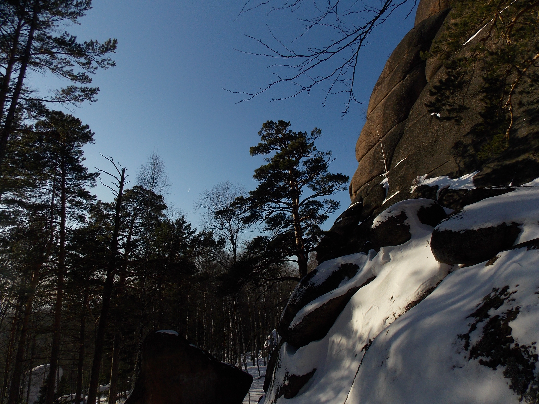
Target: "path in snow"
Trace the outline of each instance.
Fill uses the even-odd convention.
[[[259,399],[264,394],[263,389],[264,380],[266,372],[266,366],[263,366],[261,358],[259,359],[261,363],[259,367],[260,371],[260,375],[257,366],[248,366],[247,371],[253,378],[253,382],[250,389],[248,393],[243,400],[243,404],[253,404],[258,403]]]

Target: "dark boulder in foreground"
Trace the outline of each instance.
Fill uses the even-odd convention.
[[[132,393],[125,404],[240,404],[248,391],[252,382],[252,376],[232,366],[222,363],[204,351],[191,345],[187,341],[171,331],[161,331],[149,335],[145,340],[143,346],[141,371]]]

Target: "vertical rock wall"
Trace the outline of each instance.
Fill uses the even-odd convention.
[[[476,171],[481,171],[475,180],[477,186],[517,185],[539,176],[539,124],[516,114],[511,149],[494,159],[487,161],[477,161],[472,150],[474,140],[470,134],[472,127],[480,121],[481,103],[478,91],[483,76],[490,66],[484,66],[478,61],[475,76],[460,96],[466,104],[467,109],[462,114],[461,122],[442,120],[434,113],[429,113],[425,104],[432,99],[431,93],[434,86],[446,77],[446,70],[441,61],[434,58],[425,59],[425,52],[429,51],[433,41],[446,27],[452,16],[449,0],[421,0],[418,6],[414,28],[408,33],[390,56],[373,90],[367,110],[367,119],[356,145],[356,156],[358,167],[351,181],[349,190],[352,203],[358,202],[362,203],[361,220],[392,204],[410,197],[410,187],[418,176],[427,175],[431,177],[445,175],[456,177]],[[466,56],[470,45],[463,45],[460,54]],[[515,100],[515,106],[522,100]]]

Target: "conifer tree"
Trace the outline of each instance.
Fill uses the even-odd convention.
[[[5,210],[4,225],[10,223],[20,230],[27,229],[30,235],[41,226],[42,239],[36,241],[33,249],[28,250],[26,260],[33,262],[29,275],[22,277],[30,280],[20,286],[29,288],[25,298],[23,325],[27,322],[32,309],[32,300],[37,287],[44,277],[44,265],[47,261],[52,271],[49,275],[54,281],[55,303],[51,303],[54,320],[52,344],[49,387],[54,385],[60,345],[62,308],[64,292],[64,280],[67,272],[66,259],[67,250],[66,245],[69,228],[80,220],[93,196],[86,189],[93,185],[97,174],[88,172],[87,168],[82,165],[83,157],[82,147],[93,140],[93,133],[77,119],[61,112],[50,112],[47,117],[19,134],[10,146],[10,150],[1,183],[3,194],[2,202],[7,209]],[[10,388],[8,403],[17,403],[20,386],[21,369],[19,362],[24,360],[25,332],[21,332],[18,351]],[[48,392],[51,403],[54,389]],[[22,265],[21,270],[28,272]]]
[[[92,83],[91,75],[99,69],[114,66],[114,62],[106,55],[115,51],[117,40],[109,39],[102,43],[93,40],[78,42],[76,37],[60,30],[68,23],[76,23],[91,7],[91,0],[12,0],[0,2],[0,88],[0,164],[4,157],[9,136],[13,133],[25,112],[34,114],[43,112],[47,102],[76,103],[94,100],[99,88],[88,86]],[[69,86],[57,90],[52,98],[44,98],[40,95],[32,92],[25,85],[29,71],[51,74],[72,82]]]
[[[306,276],[308,269],[308,257],[318,241],[321,234],[320,225],[327,219],[329,214],[335,212],[340,204],[336,201],[325,197],[330,196],[338,191],[345,190],[348,182],[348,175],[329,173],[329,166],[332,160],[331,151],[323,152],[316,149],[315,142],[321,135],[321,130],[316,128],[309,133],[290,131],[290,122],[279,120],[278,122],[270,121],[264,123],[259,133],[261,141],[257,146],[251,147],[250,152],[252,156],[265,155],[266,164],[256,169],[253,178],[259,182],[257,188],[249,193],[248,198],[238,198],[237,204],[247,204],[251,212],[250,221],[262,220],[265,224],[266,229],[281,240],[280,249],[286,256],[296,256],[300,277]]]

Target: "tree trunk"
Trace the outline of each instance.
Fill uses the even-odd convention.
[[[114,277],[116,270],[116,266],[121,214],[123,191],[125,180],[125,168],[122,168],[119,181],[118,194],[116,200],[113,236],[111,242],[111,255],[107,272],[103,293],[103,297],[101,313],[99,320],[96,338],[94,355],[91,373],[89,391],[87,404],[95,404],[98,390],[101,361],[103,355],[105,334],[111,305],[112,294],[114,286]]]
[[[19,46],[19,41],[23,23],[23,21],[20,16],[14,34],[13,39],[13,43],[11,49],[3,78],[2,84],[0,88],[0,116],[4,116],[5,105],[9,91],[9,86],[11,79],[12,73],[17,61],[17,54]]]
[[[108,402],[110,404],[116,404],[118,387],[118,374],[120,357],[120,353],[122,342],[122,338],[121,334],[118,330],[114,335],[113,351],[111,368],[110,383]]]
[[[86,323],[86,319],[85,310],[88,303],[89,297],[89,292],[87,288],[85,288],[84,291],[80,323],[79,343],[79,347],[77,369],[76,391],[75,396],[75,403],[80,403],[82,396],[83,373],[84,367],[85,343]]]
[[[67,201],[66,178],[66,174],[65,153],[62,151],[60,167],[61,174],[60,185],[60,229],[59,251],[57,273],[57,286],[54,316],[53,334],[51,350],[49,373],[46,385],[45,404],[53,404],[57,381],[57,375],[61,337],[61,325],[63,298],[64,291],[65,265],[66,250],[65,246],[66,242],[66,207]]]
[[[18,404],[20,401],[20,393],[21,381],[23,370],[23,365],[25,353],[26,342],[29,326],[29,322],[32,312],[32,306],[36,288],[38,283],[40,266],[33,271],[29,289],[24,308],[20,334],[15,361],[13,365],[13,373],[10,386],[7,404]]]
[[[307,254],[305,250],[305,246],[303,238],[303,230],[301,226],[301,220],[299,210],[299,197],[295,198],[294,197],[292,209],[294,230],[295,236],[296,254],[298,262],[299,271],[300,279],[307,275],[308,267],[308,258]]]
[[[12,132],[15,120],[15,116],[19,99],[22,89],[27,69],[31,56],[31,51],[33,43],[35,31],[37,27],[39,11],[39,0],[34,0],[32,21],[30,27],[24,54],[20,62],[19,76],[11,98],[10,106],[7,112],[3,127],[0,133],[0,168],[6,153],[8,139]]]

